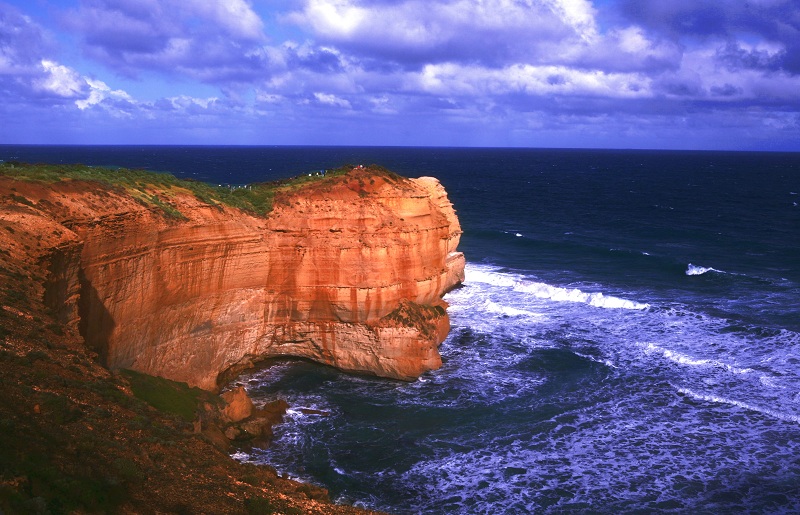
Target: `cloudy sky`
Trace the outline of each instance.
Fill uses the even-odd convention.
[[[653,148],[800,150],[800,0],[12,0],[0,1],[0,143],[153,144],[231,144],[254,145],[313,144]]]

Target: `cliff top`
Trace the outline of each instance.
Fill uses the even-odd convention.
[[[385,184],[399,185],[403,183],[406,179],[377,165],[347,165],[334,169],[304,174],[291,178],[242,186],[217,186],[199,181],[180,179],[169,173],[120,168],[95,167],[78,164],[66,165],[36,164],[6,162],[0,164],[0,180],[5,177],[12,180],[43,185],[69,182],[80,183],[93,183],[95,187],[127,194],[146,207],[160,208],[167,216],[180,219],[185,218],[174,199],[175,195],[186,194],[193,196],[201,203],[213,206],[229,206],[260,216],[267,216],[271,211],[275,200],[298,194],[310,196],[323,195],[338,187],[343,187],[361,196],[369,195]],[[16,184],[11,190],[11,200],[32,206],[38,199],[27,197],[21,184]]]

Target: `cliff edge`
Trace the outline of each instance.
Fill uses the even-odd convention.
[[[36,292],[69,332],[79,334],[109,368],[131,369],[216,391],[222,379],[265,358],[279,356],[303,357],[348,371],[409,380],[442,364],[437,348],[450,329],[442,295],[463,281],[464,256],[456,250],[462,230],[442,185],[434,178],[407,179],[378,168],[355,167],[338,173],[275,187],[270,194],[271,212],[263,217],[198,194],[181,181],[158,186],[135,182],[124,187],[91,180],[22,180],[7,172],[0,176],[1,222],[0,243],[11,262],[40,276]]]

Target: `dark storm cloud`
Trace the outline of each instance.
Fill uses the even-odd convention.
[[[784,66],[786,54],[786,51],[780,51],[772,53],[765,50],[747,49],[743,47],[737,42],[730,41],[723,47],[718,50],[716,54],[716,58],[727,66],[732,70],[749,69],[772,71],[778,71]]]
[[[285,46],[285,58],[287,68],[302,68],[314,72],[321,73],[342,72],[345,68],[340,55],[329,48],[311,47],[295,47]]]
[[[784,50],[779,59],[773,59],[768,66],[781,69],[794,74],[800,73],[800,7],[796,0],[755,1],[725,0],[714,2],[691,0],[671,0],[667,2],[643,2],[636,0],[624,0],[620,5],[620,10],[628,20],[678,40],[687,36],[706,38],[715,37],[735,41],[740,38],[758,38],[764,41],[782,45]]]

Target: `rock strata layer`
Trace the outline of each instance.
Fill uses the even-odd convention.
[[[26,200],[3,210],[1,222],[12,229],[4,234],[12,252],[25,252],[37,258],[45,276],[41,294],[65,325],[78,331],[110,368],[129,368],[215,391],[220,375],[241,369],[267,357],[290,356],[306,358],[348,371],[409,380],[442,364],[437,348],[450,329],[443,294],[463,281],[464,256],[456,250],[462,230],[442,185],[434,178],[407,179],[376,170],[358,168],[342,176],[323,179],[278,193],[269,217],[258,217],[230,207],[206,204],[188,192],[170,190],[163,200],[182,215],[174,218],[118,189],[87,182],[24,183],[0,177],[0,197]]]

